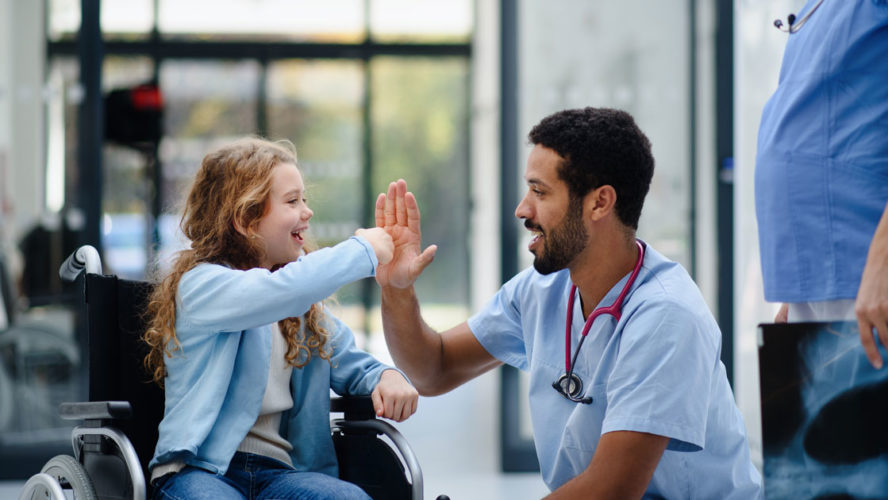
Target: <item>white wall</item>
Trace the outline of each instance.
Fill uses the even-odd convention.
[[[690,199],[694,188],[690,184],[690,138],[689,9],[687,1],[652,2],[641,0],[625,0],[621,2],[580,0],[525,0],[520,2],[519,71],[519,143],[522,147],[520,171],[529,152],[526,137],[531,127],[546,115],[562,109],[588,106],[619,108],[630,112],[651,141],[656,164],[654,177],[639,225],[639,236],[669,257],[690,267]],[[522,252],[528,263],[530,259],[528,252]]]
[[[39,218],[43,204],[42,174],[44,165],[43,156],[44,135],[42,95],[45,42],[42,1],[0,0],[0,223],[0,249],[7,255],[22,231]],[[18,264],[13,260],[12,268]]]

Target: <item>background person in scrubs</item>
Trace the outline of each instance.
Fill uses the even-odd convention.
[[[394,260],[376,272],[381,288],[385,337],[397,366],[405,371],[422,395],[442,394],[505,362],[530,372],[530,402],[536,448],[543,476],[554,498],[761,498],[761,477],[750,460],[744,424],[736,406],[720,358],[721,334],[695,285],[683,268],[636,238],[637,224],[654,169],[649,141],[626,112],[608,109],[585,108],[558,112],[544,119],[528,135],[534,146],[526,165],[527,192],[515,213],[535,235],[528,249],[535,255],[534,265],[508,281],[478,314],[440,335],[423,322],[413,283],[434,257],[434,245],[421,252],[420,217],[416,202],[403,180],[392,184],[376,203],[377,225],[387,228],[396,246]],[[577,390],[569,397],[552,385],[567,372],[565,352],[574,353],[585,324],[595,309],[616,304],[613,314],[597,315],[572,365]],[[569,317],[570,348],[564,344]]]
[[[777,89],[764,107],[759,130],[755,177],[756,205],[765,300],[785,303],[776,317],[777,322],[857,320],[868,359],[878,369],[883,365],[875,342],[888,346],[888,155],[888,0],[809,0],[790,27]]]

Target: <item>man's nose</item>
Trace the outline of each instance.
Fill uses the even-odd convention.
[[[516,218],[522,219],[526,219],[530,218],[530,208],[526,202],[526,195],[519,203],[515,210],[514,214]]]

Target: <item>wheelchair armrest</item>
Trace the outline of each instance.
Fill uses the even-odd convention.
[[[107,440],[113,443],[128,472],[134,500],[146,500],[146,483],[141,463],[135,449],[126,434],[108,422],[115,419],[127,419],[132,417],[132,407],[128,401],[95,401],[93,402],[75,402],[61,403],[59,409],[61,418],[68,420],[83,420],[83,424],[74,428],[71,434],[72,445],[75,459],[85,464],[81,456],[86,455],[106,454],[103,443]]]
[[[59,407],[60,417],[66,420],[88,420],[127,419],[132,416],[132,409],[130,403],[125,401],[103,401],[99,402],[71,402],[61,403]]]
[[[388,423],[374,418],[356,420],[338,419],[331,421],[331,427],[334,433],[347,434],[385,436],[394,446],[410,479],[411,489],[411,500],[422,500],[423,492],[423,481],[421,469],[415,454],[407,441],[395,427]]]
[[[330,404],[331,412],[338,413],[344,413],[344,420],[370,420],[375,418],[376,414],[370,396],[350,396],[336,397],[332,398]]]

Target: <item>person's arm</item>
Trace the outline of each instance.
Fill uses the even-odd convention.
[[[883,346],[888,347],[888,206],[886,206],[869,248],[867,258],[855,304],[855,312],[857,316],[861,343],[871,364],[877,369],[881,368],[883,364],[873,332],[874,328],[878,334],[878,340]]]
[[[618,500],[640,498],[644,494],[670,438],[652,434],[627,431],[615,431],[604,434],[599,441],[594,455],[589,465],[583,472],[566,483],[545,498],[552,500],[581,498]]]
[[[422,319],[419,304],[412,287],[401,289],[391,286],[382,288],[382,315],[385,338],[395,364],[407,374],[421,395],[430,396],[445,393],[497,366],[501,363],[486,351],[471,331],[467,323],[463,322],[455,327],[439,334],[429,327]]]
[[[387,194],[379,194],[376,205],[376,222],[378,227],[384,227],[392,237],[395,248],[393,260],[389,264],[378,267],[376,277],[381,289],[382,320],[386,341],[396,365],[405,372],[422,395],[434,395],[443,393],[501,364],[482,347],[465,322],[440,334],[431,329],[422,318],[413,284],[426,266],[433,260],[436,248],[433,244],[421,253],[420,211],[414,196],[408,192],[405,180],[390,183]]]
[[[364,238],[352,237],[337,245],[309,253],[273,272],[262,268],[238,270],[215,264],[202,264],[184,274],[178,286],[177,318],[204,330],[233,331],[253,328],[289,317],[301,316],[315,303],[326,298],[343,285],[372,275],[378,263],[374,248]]]

